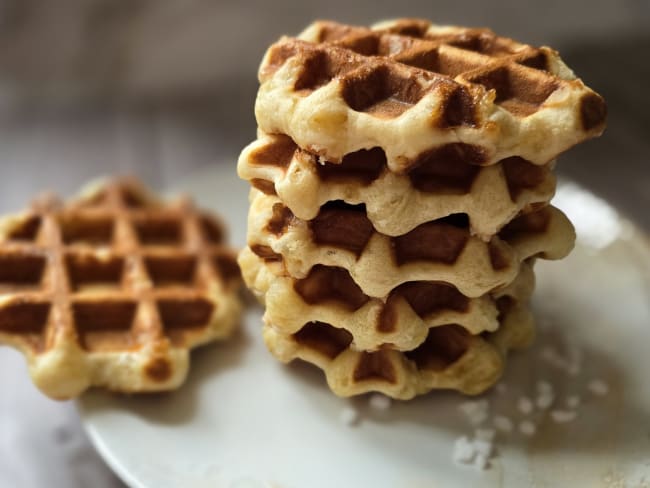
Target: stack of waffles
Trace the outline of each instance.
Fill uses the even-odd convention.
[[[493,384],[501,375],[508,349],[525,347],[533,337],[533,322],[528,303],[534,287],[534,259],[561,259],[572,250],[574,229],[563,213],[549,204],[555,190],[554,158],[575,144],[603,132],[606,107],[601,97],[583,85],[550,48],[536,48],[497,36],[489,30],[436,26],[421,20],[397,20],[366,28],[317,21],[296,38],[284,37],[268,49],[259,71],[261,86],[255,104],[259,138],[243,150],[238,163],[238,175],[252,184],[247,245],[238,258],[246,283],[265,304],[263,335],[269,350],[283,362],[300,359],[321,367],[333,392],[344,397],[374,390],[404,400],[440,387],[477,395]]]
[[[51,398],[64,399],[76,396],[92,385],[123,392],[163,391],[177,388],[186,377],[189,365],[189,351],[196,346],[230,335],[236,325],[241,307],[237,291],[241,282],[234,251],[225,246],[223,226],[216,217],[197,210],[187,198],[168,203],[157,199],[134,180],[113,180],[90,186],[80,197],[65,204],[53,197],[38,199],[26,212],[0,220],[0,342],[15,347],[25,355],[35,384]]]

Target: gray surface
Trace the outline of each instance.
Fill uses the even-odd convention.
[[[257,42],[243,48],[241,64],[227,77],[222,70],[195,73],[188,67],[168,83],[146,77],[154,73],[166,73],[176,66],[174,58],[141,59],[135,66],[148,63],[149,68],[134,72],[131,87],[154,87],[164,95],[155,102],[138,102],[63,104],[59,98],[51,104],[0,96],[0,195],[0,213],[21,209],[32,194],[49,188],[70,195],[81,183],[98,175],[135,172],[155,188],[175,187],[182,176],[206,164],[229,164],[233,166],[240,147],[255,136],[252,109],[255,86],[254,72],[261,45],[284,29],[295,30],[305,23],[303,19],[332,16],[336,2],[317,15],[302,4],[289,16],[269,24],[261,11],[252,25],[262,31]],[[650,35],[647,31],[649,8],[645,1],[620,2],[575,2],[573,11],[586,14],[553,21],[567,3],[546,1],[543,8],[524,12],[523,6],[511,9],[508,23],[503,20],[504,9],[515,2],[496,2],[496,10],[483,3],[481,7],[467,12],[467,24],[488,24],[537,43],[547,39],[561,50],[566,61],[592,86],[604,94],[611,110],[607,135],[573,150],[562,158],[557,170],[601,194],[650,231],[650,160],[650,99],[645,92],[650,84],[649,68],[641,57],[650,47]],[[29,382],[21,355],[4,348],[0,349],[0,381],[6,393],[0,396],[0,487],[107,487],[122,486],[95,454],[82,431],[72,404],[52,402],[38,393]],[[445,20],[463,22],[464,9],[459,2],[445,2]],[[194,79],[220,81],[218,86],[179,95]],[[237,24],[245,16],[228,4],[225,17],[205,22]],[[376,17],[399,14],[397,6],[378,3]],[[360,7],[351,7],[348,18],[360,20],[367,16]],[[171,45],[180,34],[182,28],[159,41]],[[0,64],[5,67],[10,45],[0,49]],[[16,68],[16,80],[35,82]],[[156,28],[138,30],[136,37],[156,32]],[[414,13],[430,16],[421,5]],[[517,18],[535,18],[536,22],[513,21]],[[182,59],[182,49],[175,54]]]

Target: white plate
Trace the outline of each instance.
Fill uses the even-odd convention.
[[[124,481],[134,487],[287,488],[404,487],[497,486],[501,487],[544,486],[647,486],[650,479],[650,252],[643,237],[604,202],[573,185],[562,185],[554,202],[575,222],[580,239],[572,255],[560,263],[538,263],[538,288],[534,301],[540,329],[535,346],[527,352],[512,355],[505,379],[506,393],[493,391],[483,396],[490,402],[491,415],[502,414],[517,422],[527,418],[537,424],[537,436],[498,433],[498,455],[485,472],[452,463],[453,440],[474,430],[457,406],[468,399],[452,392],[435,393],[407,403],[394,403],[387,412],[369,408],[367,396],[347,401],[330,394],[319,371],[305,365],[284,366],[270,357],[259,335],[261,310],[255,306],[246,314],[241,334],[235,340],[196,351],[188,383],[177,392],[150,396],[123,397],[99,391],[88,392],[79,402],[79,409],[92,440],[104,458]],[[178,189],[192,193],[202,204],[218,210],[231,226],[233,243],[244,244],[248,186],[236,179],[232,166],[215,166],[178,185]],[[548,413],[537,411],[527,417],[516,410],[517,399],[523,395],[534,397],[536,381],[548,380],[555,386],[556,408],[563,407],[568,395],[581,395],[578,417],[573,423],[556,424]],[[573,376],[548,359],[555,353],[581,367]],[[359,425],[349,426],[340,419],[345,408],[353,407],[360,413]],[[610,393],[598,397],[587,388],[593,379],[604,380]]]

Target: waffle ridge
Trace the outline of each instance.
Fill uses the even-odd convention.
[[[187,198],[166,204],[156,199],[133,179],[117,179],[93,185],[77,199],[65,204],[51,196],[36,201],[26,213],[4,219],[0,225],[0,257],[4,271],[0,271],[0,341],[19,349],[26,357],[33,380],[49,396],[60,399],[74,397],[90,386],[103,386],[112,390],[128,392],[168,390],[179,386],[187,375],[190,348],[230,335],[241,309],[237,294],[240,280],[234,252],[223,244],[224,230],[217,218],[197,210]]]

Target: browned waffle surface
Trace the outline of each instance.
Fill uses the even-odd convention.
[[[400,175],[389,170],[385,153],[380,147],[364,149],[345,155],[340,163],[330,163],[300,148],[288,136],[261,134],[259,139],[243,150],[238,163],[238,174],[264,193],[278,196],[296,216],[304,220],[310,220],[316,217],[320,207],[330,201],[343,200],[351,204],[365,204],[369,219],[377,230],[385,234],[396,236],[406,233],[418,225],[456,213],[467,213],[473,233],[488,239],[528,205],[548,202],[554,194],[555,178],[550,165],[538,166],[518,157],[507,158],[492,166],[482,167],[466,161],[462,151],[448,145],[446,149],[424,152],[406,174]]]
[[[90,386],[103,386],[113,390],[130,392],[166,390],[179,386],[187,374],[189,349],[229,334],[235,324],[240,308],[238,297],[239,273],[232,250],[225,246],[223,226],[215,217],[195,209],[187,198],[168,204],[157,200],[134,180],[123,179],[96,184],[77,199],[65,204],[52,197],[40,199],[26,213],[4,219],[0,227],[0,341],[20,349],[26,355],[33,381],[47,394],[55,398],[69,398],[77,395]]]
[[[290,276],[301,279],[306,277],[314,265],[334,266],[346,269],[363,292],[371,297],[384,298],[395,288],[403,283],[414,281],[436,281],[452,284],[465,296],[478,297],[513,281],[518,274],[521,262],[530,257],[538,256],[549,259],[561,259],[572,249],[575,238],[573,227],[561,211],[550,205],[516,218],[487,243],[470,234],[466,214],[458,214],[422,224],[406,234],[395,237],[386,236],[375,230],[362,205],[351,205],[338,201],[328,203],[321,208],[315,219],[306,222],[296,218],[278,198],[253,191],[256,195],[251,203],[248,240],[250,248],[260,257],[273,261],[282,260]]]
[[[350,346],[356,350],[372,352],[388,347],[403,351],[413,350],[424,342],[430,328],[453,323],[474,335],[497,330],[499,313],[498,300],[505,296],[520,304],[527,303],[534,288],[534,277],[531,262],[523,263],[520,272],[513,283],[490,294],[477,298],[467,298],[454,287],[445,283],[429,281],[414,281],[405,283],[392,290],[386,299],[373,298],[363,293],[347,271],[341,268],[318,265],[314,266],[305,278],[297,279],[283,273],[282,267],[267,263],[247,248],[240,253],[239,262],[245,282],[264,302],[266,308],[263,320],[280,332],[289,335],[298,333],[306,322],[324,323],[351,334]]]
[[[409,169],[423,152],[461,143],[467,159],[476,164],[491,164],[511,156],[518,156],[543,165],[574,144],[602,133],[606,112],[604,100],[578,80],[552,49],[531,47],[497,35],[488,30],[433,26],[429,22],[403,20],[376,26],[371,29],[328,22],[315,22],[297,38],[284,37],[269,48],[260,68],[260,88],[255,108],[258,124],[264,132],[289,134],[301,147],[339,163],[345,154],[378,146],[385,150],[389,167],[398,173]]]

